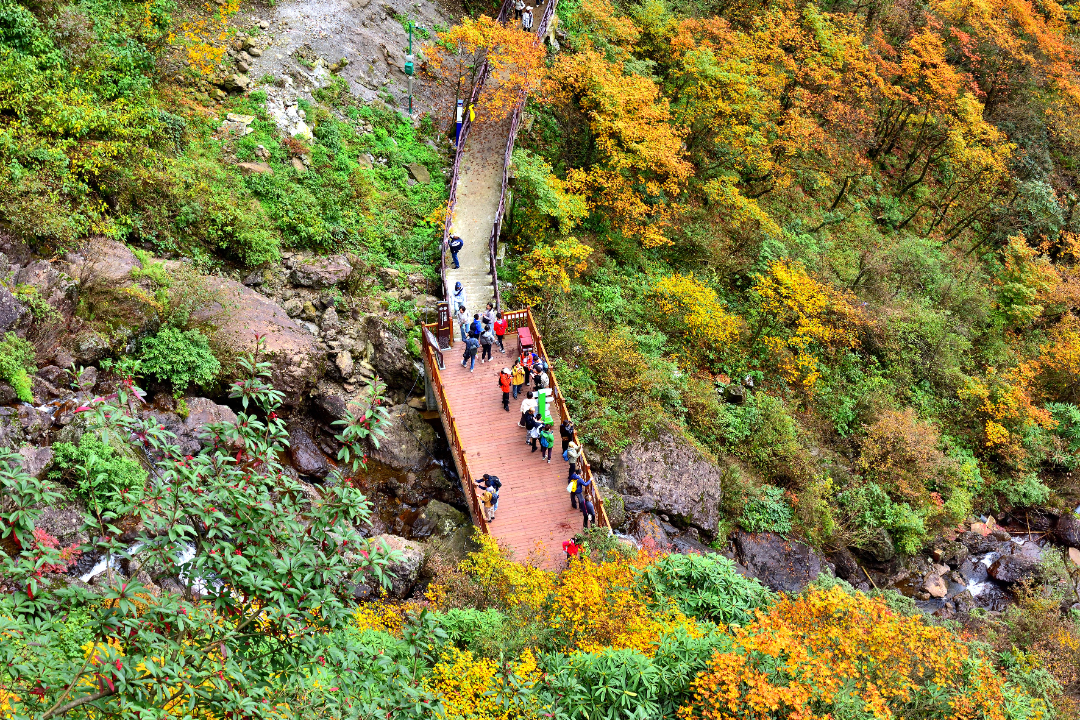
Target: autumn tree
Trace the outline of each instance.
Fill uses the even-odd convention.
[[[465,17],[462,22],[439,34],[438,40],[424,47],[426,71],[436,90],[437,115],[453,123],[457,101],[463,98],[467,103],[486,63],[489,76],[477,101],[477,118],[484,121],[502,120],[537,87],[542,75],[544,48],[535,35],[523,31],[512,23],[504,25],[486,15],[476,19]]]
[[[658,281],[650,294],[654,319],[661,328],[682,342],[684,353],[700,362],[723,355],[738,337],[742,324],[741,319],[727,310],[714,289],[700,282],[692,273],[666,276]]]
[[[593,250],[573,236],[558,239],[550,244],[539,244],[523,256],[520,263],[520,276],[517,288],[518,298],[523,304],[540,306],[551,301],[552,293],[564,294],[570,291],[570,277],[579,275],[586,268],[586,260]]]

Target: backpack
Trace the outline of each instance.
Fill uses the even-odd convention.
[[[480,337],[484,344],[493,344],[495,339],[494,335],[490,328],[486,328]]]
[[[458,251],[462,248],[464,243],[460,238],[455,236],[450,239],[449,244],[449,248],[453,251]]]
[[[497,476],[489,475],[488,479],[492,487],[493,487],[497,490],[501,489],[502,484],[500,479]]]
[[[552,446],[553,438],[552,433],[545,431],[540,434],[540,443],[543,448],[548,448]]]

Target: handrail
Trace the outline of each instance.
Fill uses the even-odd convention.
[[[534,341],[534,349],[547,365],[549,378],[560,417],[565,420],[572,420],[564,395],[559,388],[552,366],[533,318],[530,306],[523,311],[516,311],[511,314],[517,316],[523,312]],[[602,499],[597,491],[595,482],[591,482],[589,493],[593,500],[597,523],[610,529],[611,525]],[[582,477],[587,480],[592,481],[593,475],[585,453],[583,444],[579,442],[580,453],[579,462]],[[574,439],[577,442],[577,433],[575,428]],[[504,319],[508,315],[504,312]]]
[[[438,349],[431,342],[432,335],[428,325],[424,325],[423,338],[423,354],[425,365],[432,387],[436,394],[436,403],[448,437],[448,441],[464,492],[469,501],[473,521],[483,533],[488,533],[488,524],[476,492],[476,488],[466,461],[459,431],[448,401],[444,385],[437,369],[435,353]]]
[[[513,112],[505,151],[499,203],[493,224],[492,232],[489,238],[489,264],[496,310],[501,308],[501,293],[499,288],[496,262],[497,246],[506,205],[506,194],[513,149],[527,96],[526,88],[522,88]],[[536,41],[542,44],[546,29],[554,12],[558,0],[548,0],[544,13],[536,29]]]
[[[458,137],[451,173],[449,194],[441,250],[440,274],[445,299],[449,301],[452,297],[447,281],[447,262],[449,250],[449,240],[456,200],[457,186],[459,178],[461,160],[468,135],[473,124],[466,109],[462,130]],[[490,72],[486,58],[481,67],[469,97],[469,106],[473,106],[478,102],[480,92]],[[499,22],[505,22],[514,0],[504,0],[497,18]]]

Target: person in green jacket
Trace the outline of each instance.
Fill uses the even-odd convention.
[[[551,462],[552,450],[554,442],[554,435],[551,429],[551,425],[544,424],[541,430],[540,435],[541,453],[543,458],[549,463]]]

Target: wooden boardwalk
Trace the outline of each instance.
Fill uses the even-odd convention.
[[[539,448],[534,454],[525,442],[525,430],[519,427],[521,398],[511,400],[510,413],[503,410],[498,382],[499,371],[504,367],[511,367],[518,348],[516,331],[506,335],[507,356],[493,347],[492,362],[481,364],[478,357],[474,372],[461,367],[462,344],[458,335],[452,349],[444,351],[446,368],[440,374],[460,435],[463,456],[472,477],[478,479],[485,473],[497,475],[503,483],[495,520],[488,524],[488,531],[514,552],[514,558],[522,562],[532,555],[537,564],[552,569],[561,566],[564,559],[561,543],[581,530],[583,518],[579,511],[571,509],[569,495],[566,491],[568,466],[562,459],[557,429],[561,420],[555,407],[552,412],[556,441],[550,464],[542,460]]]

